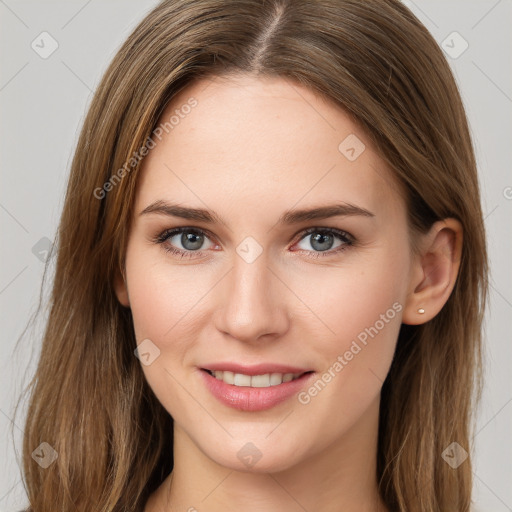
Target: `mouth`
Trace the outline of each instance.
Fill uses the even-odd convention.
[[[293,366],[270,361],[250,364],[231,361],[218,361],[216,362],[206,362],[197,367],[203,384],[216,399],[228,407],[249,412],[256,412],[270,409],[290,399],[311,383],[317,373],[309,367]]]
[[[266,388],[280,385],[284,383],[290,382],[298,379],[305,375],[313,373],[313,371],[298,372],[292,373],[277,373],[279,372],[251,375],[225,370],[213,370],[202,368],[201,370],[207,373],[216,379],[230,385],[241,387],[260,388]]]
[[[225,406],[247,412],[256,412],[270,409],[290,399],[308,385],[315,377],[315,371],[280,365],[267,364],[252,366],[245,366],[232,363],[220,363],[208,368],[198,368],[203,383],[212,395]]]

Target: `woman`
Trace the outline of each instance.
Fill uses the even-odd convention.
[[[74,156],[60,228],[52,303],[37,373],[33,382],[24,441],[24,469],[31,510],[128,511],[222,510],[467,511],[471,503],[470,427],[474,402],[479,394],[481,325],[487,290],[487,257],[475,159],[464,109],[450,69],[434,39],[409,10],[395,0],[253,1],[162,1],[131,34],[110,65],[91,104]]]

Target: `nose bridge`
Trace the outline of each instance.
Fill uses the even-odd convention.
[[[275,334],[282,333],[287,327],[286,302],[284,297],[280,297],[279,282],[270,268],[272,264],[268,256],[268,251],[264,251],[263,247],[253,239],[245,239],[236,249],[236,253],[233,254],[233,268],[228,281],[228,288],[223,296],[225,300],[225,304],[221,306],[222,313],[218,328],[236,338],[245,341],[255,340],[266,334]]]

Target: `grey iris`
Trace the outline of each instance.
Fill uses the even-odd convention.
[[[184,248],[188,250],[195,250],[199,249],[202,245],[204,240],[204,236],[200,234],[189,232],[183,232],[181,238],[181,242]]]
[[[316,233],[313,235],[311,235],[311,245],[315,250],[322,251],[328,250],[332,247],[333,243],[333,235],[328,234],[324,233]]]

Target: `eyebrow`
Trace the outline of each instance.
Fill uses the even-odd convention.
[[[282,224],[290,225],[312,220],[318,220],[338,216],[353,216],[376,217],[373,213],[368,210],[352,204],[346,203],[341,203],[306,209],[294,209],[286,211],[279,219],[277,224]],[[186,207],[176,204],[167,202],[163,200],[157,200],[145,208],[139,215],[153,214],[157,214],[175,217],[212,224],[219,223],[225,224],[217,213],[210,210]]]

